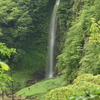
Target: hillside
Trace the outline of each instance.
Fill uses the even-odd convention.
[[[12,68],[8,73],[13,79],[13,81],[7,83],[7,86],[4,92],[11,95],[11,92],[16,96],[26,99],[39,100],[95,100],[99,100],[100,98],[100,60],[100,9],[100,0],[61,0],[57,10],[57,14],[58,20],[56,42],[57,40],[58,45],[56,45],[57,51],[56,63],[56,67],[57,71],[54,77],[50,79],[45,79],[45,71],[47,55],[47,51],[49,34],[48,33],[50,20],[54,5],[56,0],[25,0],[18,1],[16,0],[4,0],[6,1],[1,0],[0,7],[0,44],[1,42],[0,55],[1,55],[0,60],[7,63]],[[13,49],[6,49],[5,45],[10,48],[15,48]],[[12,50],[16,50],[16,54],[14,51]],[[1,90],[2,92],[2,87]]]
[[[66,100],[72,95],[76,95],[72,93],[77,90],[73,88],[76,87],[74,86],[79,86],[80,91],[75,93],[81,95],[81,93],[84,89],[93,89],[91,88],[98,89],[96,88],[98,87],[91,84],[90,87],[87,88],[87,85],[91,83],[84,83],[84,82],[76,79],[79,75],[81,78],[79,79],[85,79],[85,72],[86,73],[88,73],[86,76],[87,77],[93,82],[92,78],[91,80],[91,74],[89,77],[89,73],[93,74],[93,75],[97,75],[100,74],[99,57],[99,46],[100,23],[99,19],[100,15],[99,10],[100,1],[98,0],[92,1],[94,0],[83,0],[85,1],[79,0],[76,0],[72,1],[62,1],[58,9],[58,19],[59,17],[58,24],[59,29],[58,35],[59,33],[60,46],[59,51],[60,49],[60,53],[57,58],[58,60],[56,66],[57,64],[58,69],[58,73],[62,73],[62,70],[65,69],[65,79],[67,87],[58,88],[50,91],[46,96],[46,97],[41,98],[44,100],[56,100],[54,99],[61,100]],[[67,95],[69,95],[70,94],[65,92],[67,88],[72,88],[74,89],[72,90],[68,90],[71,91],[71,95],[67,97]],[[79,82],[79,84],[75,83],[75,85],[69,85],[67,84],[72,84],[74,79],[78,80],[76,82],[80,81]],[[100,84],[99,77],[98,78],[96,81],[97,82],[99,87],[98,88],[100,88]],[[72,97],[75,99],[70,99],[72,100],[76,100],[75,97]],[[96,99],[99,100],[100,97]],[[84,74],[81,77],[80,75]],[[100,94],[100,90],[98,93]],[[81,86],[82,83],[82,88]]]

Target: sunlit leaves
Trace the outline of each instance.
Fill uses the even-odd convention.
[[[58,88],[51,90],[49,93],[48,92],[42,100],[84,100],[85,97],[97,98],[96,97],[95,95],[98,95],[98,98],[99,98],[100,98],[100,96],[98,94],[100,94],[100,83],[99,81],[100,75],[94,76],[91,74],[84,74],[79,76],[74,80],[73,84],[63,87]],[[85,99],[88,100],[96,100],[96,99]],[[91,90],[94,89],[93,91]],[[75,96],[78,95],[80,96]],[[97,99],[98,100],[100,100],[98,99]]]
[[[0,89],[3,89],[1,90],[5,89],[6,83],[7,81],[11,81],[11,77],[10,77],[6,74],[3,72],[10,70],[10,67],[5,63],[1,61],[0,62]],[[6,47],[5,43],[0,43],[0,56],[3,57],[1,56],[6,57],[6,56],[10,57],[11,53],[16,53],[16,50],[13,48],[10,49]],[[0,59],[1,59],[1,58],[0,57]]]
[[[11,53],[16,53],[16,49],[12,48],[10,49],[6,47],[5,43],[0,43],[0,55],[5,56],[6,56],[10,57]]]
[[[85,55],[80,61],[80,64],[84,67],[82,68],[83,72],[86,72],[95,74],[99,74],[100,72],[100,61],[99,63],[100,59],[100,21],[97,21],[97,23],[95,18],[91,18],[91,23],[92,21],[90,29],[90,34],[89,41],[86,41],[88,42],[84,45]]]
[[[11,70],[10,69],[10,67],[5,63],[0,61],[0,89],[3,90],[6,88],[6,82],[11,81],[12,81],[12,78],[6,74],[5,75],[5,71]]]
[[[94,18],[91,18],[92,25],[91,26],[90,30],[91,34],[89,38],[89,42],[94,44],[99,43],[100,43],[100,21],[97,22],[97,24]]]
[[[8,65],[3,62],[0,62],[0,68],[1,66],[0,71],[0,88],[1,90],[5,90],[6,88],[6,82],[11,81],[12,81],[12,78],[3,72],[10,70],[8,69],[10,69]]]
[[[3,70],[8,71],[10,68],[6,63],[2,62],[0,62],[0,66]]]
[[[14,18],[14,14],[12,14],[13,12],[12,8],[15,6],[15,3],[10,0],[0,0],[0,22],[6,24],[7,25],[9,21],[13,20]],[[15,11],[14,10],[14,12],[15,12]]]

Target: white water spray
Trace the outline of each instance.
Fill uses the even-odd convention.
[[[49,30],[49,41],[48,54],[47,64],[46,71],[46,78],[52,78],[54,73],[54,65],[55,67],[54,60],[55,60],[54,56],[55,58],[54,54],[54,50],[56,38],[56,34],[57,24],[57,8],[60,3],[60,0],[56,0],[56,3],[55,3],[51,18]]]

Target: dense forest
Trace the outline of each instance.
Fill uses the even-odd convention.
[[[48,33],[50,21],[52,13],[56,0],[0,0],[0,99],[5,100],[100,100],[100,54],[100,9],[100,0],[60,0],[60,3],[57,9],[57,18],[58,16],[57,25],[57,35],[56,39],[59,45],[57,46],[58,52],[57,50],[56,64],[55,68],[57,70],[53,78],[49,79],[45,79],[45,71],[47,55],[47,51],[49,35]]]

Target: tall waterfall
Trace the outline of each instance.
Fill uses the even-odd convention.
[[[57,8],[60,3],[60,0],[56,0],[56,3],[55,3],[51,18],[49,29],[49,41],[48,54],[47,62],[46,73],[46,78],[52,78],[54,73],[54,69],[55,63],[54,64],[55,60],[54,62],[55,58],[55,54],[54,56],[55,52],[54,53],[55,49],[56,36],[57,22]]]

